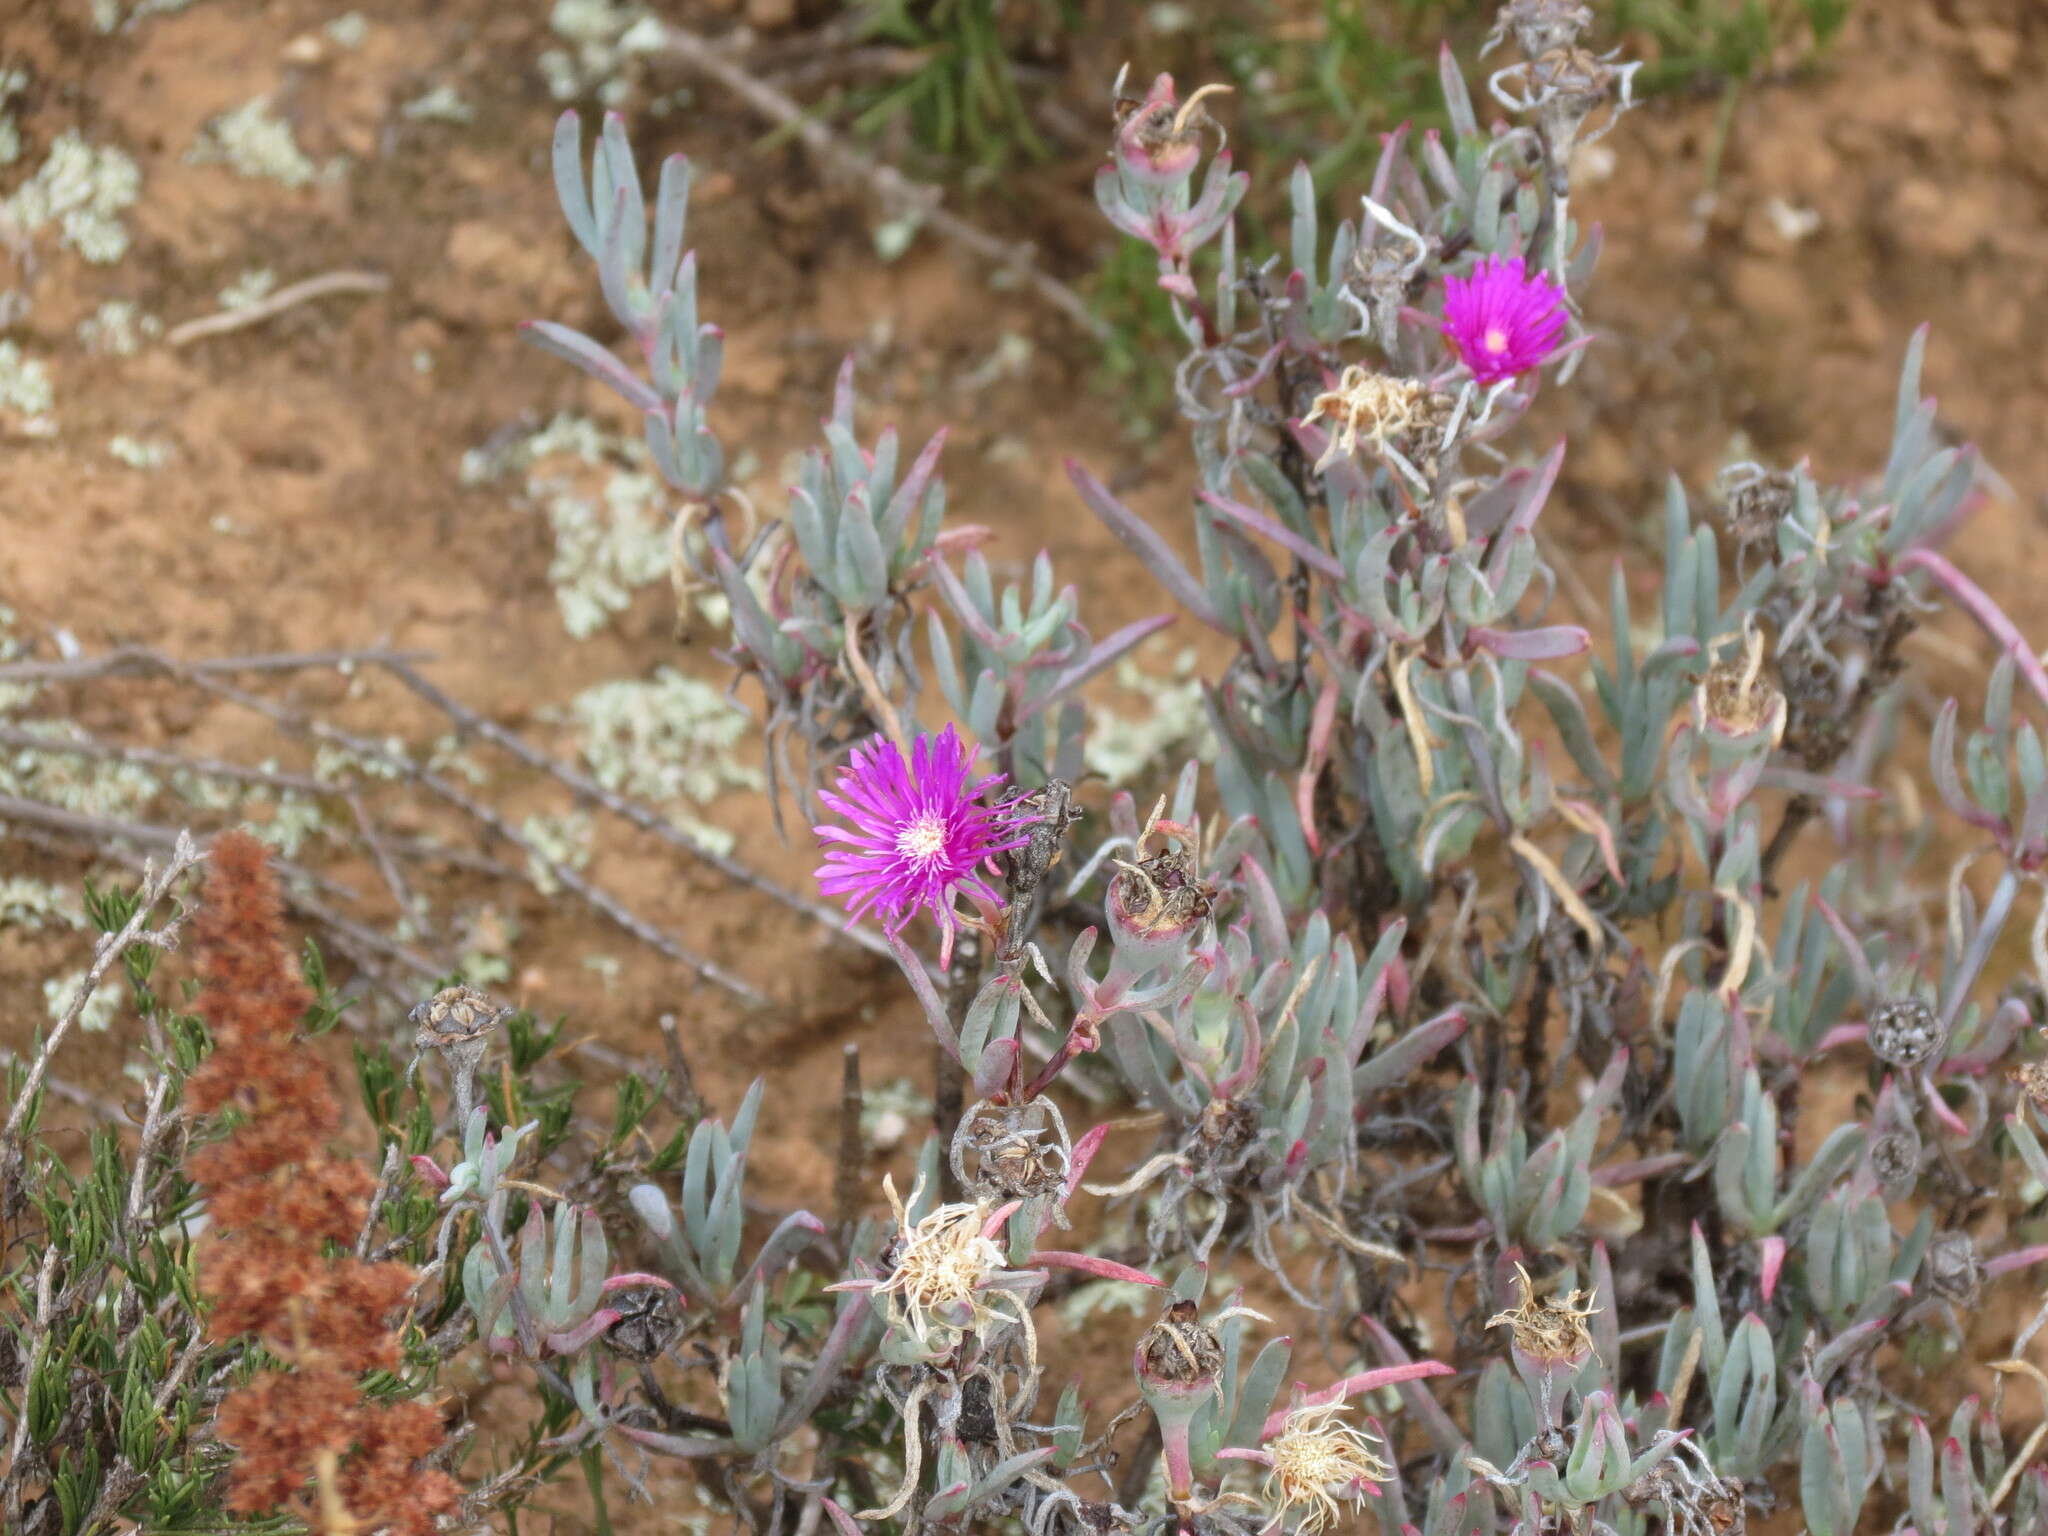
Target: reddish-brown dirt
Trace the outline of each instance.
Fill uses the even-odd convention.
[[[88,651],[135,642],[184,656],[383,645],[432,653],[431,677],[470,706],[556,746],[539,714],[595,682],[669,665],[722,682],[702,632],[679,656],[662,587],[592,640],[569,640],[554,608],[545,520],[499,488],[461,485],[460,455],[517,423],[571,407],[632,425],[601,393],[517,340],[516,322],[543,315],[608,335],[592,275],[562,228],[545,167],[554,114],[534,63],[549,42],[543,5],[367,3],[360,47],[318,42],[341,6],[305,0],[209,0],[102,39],[70,3],[32,1],[0,18],[0,65],[26,63],[33,83],[14,109],[28,143],[0,193],[67,127],[129,150],[143,170],[131,252],[118,267],[88,267],[45,236],[0,259],[0,283],[29,301],[7,335],[50,366],[57,431],[33,437],[0,411],[0,595],[25,637],[67,630]],[[1915,324],[1934,324],[1926,377],[1954,434],[1978,442],[2015,490],[1962,531],[1956,555],[2037,639],[2048,636],[2048,593],[2032,543],[2048,486],[2048,439],[2037,426],[2048,370],[2037,317],[2048,303],[2048,22],[2028,0],[1867,0],[1819,66],[1741,92],[1709,187],[1720,100],[1664,97],[1627,118],[1609,141],[1616,168],[1582,196],[1608,243],[1587,312],[1604,337],[1540,420],[1572,443],[1548,531],[1596,593],[1615,555],[1652,552],[1659,481],[1670,468],[1699,486],[1736,443],[1774,463],[1809,455],[1825,477],[1858,476],[1882,465],[1898,361]],[[1078,506],[1058,467],[1065,453],[1117,474],[1139,511],[1178,528],[1187,478],[1166,441],[1132,440],[1064,322],[1005,293],[928,235],[892,265],[873,254],[874,211],[701,82],[688,108],[635,123],[642,156],[682,149],[704,172],[691,212],[707,312],[729,337],[718,429],[759,464],[746,489],[772,511],[784,456],[808,443],[843,354],[859,356],[866,424],[955,429],[944,462],[955,516],[988,525],[1010,567],[1048,547],[1100,635],[1153,603],[1149,582]],[[872,1082],[929,1071],[924,1027],[883,968],[672,851],[612,823],[591,867],[637,911],[770,989],[778,1008],[754,1018],[574,907],[519,898],[516,998],[638,1056],[658,1056],[657,1016],[677,1012],[703,1090],[721,1106],[766,1071],[775,1108],[752,1171],[764,1202],[827,1202],[840,1046],[858,1041]],[[75,327],[105,299],[129,299],[171,324],[213,311],[216,292],[252,266],[293,280],[341,268],[387,274],[388,293],[326,297],[240,332],[120,359],[81,348]],[[121,683],[66,695],[82,720],[123,740],[251,761],[287,750],[248,713],[161,684]],[[297,192],[184,158],[205,122],[269,93],[313,160],[349,156],[345,178]],[[14,1043],[42,1016],[41,978],[82,963],[77,936],[0,932],[0,1002]],[[429,737],[442,727],[392,688],[308,678],[296,697],[362,732]],[[729,794],[711,810],[750,864],[801,887],[813,860],[805,837],[779,842],[759,798]],[[1935,687],[1985,653],[1956,625],[1919,649]],[[469,125],[408,120],[397,108],[445,81],[477,109]],[[152,473],[116,464],[105,445],[117,433],[169,441],[176,457]],[[73,867],[47,852],[0,840],[0,871],[68,877]],[[976,379],[1006,329],[1038,343],[1018,368]],[[117,1071],[119,1033],[83,1042],[70,1071]],[[1046,206],[1088,218],[1081,164]],[[520,811],[562,806],[538,785],[506,778]],[[1069,224],[1039,236],[1057,254],[1091,247]],[[638,102],[686,79],[656,62]],[[582,963],[598,949],[625,962],[608,982]],[[1629,575],[1647,592],[1654,563],[1637,558]]]

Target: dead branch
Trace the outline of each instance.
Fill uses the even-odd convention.
[[[171,329],[164,338],[172,349],[206,337],[226,333],[261,323],[311,299],[335,293],[382,293],[390,288],[390,278],[380,273],[355,271],[336,271],[310,278],[281,289],[256,302],[185,322]]]
[[[1089,310],[1078,294],[1040,267],[1030,244],[1004,242],[944,208],[940,189],[916,181],[852,148],[784,92],[754,76],[708,40],[684,27],[669,25],[665,35],[671,52],[742,99],[753,110],[791,133],[830,170],[865,184],[891,211],[912,214],[948,240],[997,270],[1010,273],[1097,341],[1107,340],[1108,327]]]

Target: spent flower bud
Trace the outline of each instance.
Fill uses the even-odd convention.
[[[1116,105],[1118,121],[1112,148],[1116,164],[1129,183],[1161,191],[1185,184],[1201,158],[1201,130],[1211,122],[1201,100],[1209,93],[1228,90],[1228,86],[1212,85],[1199,89],[1183,103],[1178,97],[1171,74],[1158,74],[1143,100],[1120,99]]]
[[[1695,693],[1695,719],[1702,731],[1732,747],[1753,749],[1767,741],[1774,748],[1784,735],[1787,711],[1784,695],[1762,677],[1765,640],[1760,630],[1751,629],[1745,638],[1743,655],[1713,664]]]
[[[1572,47],[1583,32],[1594,23],[1592,8],[1578,0],[1510,0],[1498,10],[1488,46],[1510,33],[1526,57],[1536,59],[1556,49]]]
[[[1966,1232],[1953,1231],[1938,1235],[1930,1243],[1923,1262],[1922,1273],[1926,1288],[1932,1295],[1966,1309],[1976,1306],[1980,1300],[1985,1274],[1985,1268],[1973,1238]]]
[[[1220,1398],[1224,1350],[1216,1331],[1200,1320],[1196,1302],[1181,1298],[1170,1303],[1162,1316],[1141,1338],[1134,1352],[1134,1370],[1140,1391],[1159,1425],[1168,1475],[1169,1496],[1178,1504],[1187,1501],[1193,1494],[1190,1425],[1204,1406]]]
[[[1183,847],[1170,847],[1135,862],[1116,860],[1118,872],[1110,882],[1105,905],[1110,935],[1120,956],[1136,960],[1138,973],[1185,956],[1200,926],[1212,912],[1217,890],[1201,879],[1198,832],[1160,819],[1157,810],[1137,844],[1139,853],[1155,833],[1163,832],[1182,840]]]

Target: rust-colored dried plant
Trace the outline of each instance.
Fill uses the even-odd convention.
[[[425,1402],[368,1402],[359,1381],[364,1371],[398,1369],[401,1349],[392,1321],[417,1275],[407,1264],[369,1262],[353,1254],[376,1180],[364,1165],[326,1150],[341,1116],[325,1067],[297,1035],[311,999],[284,940],[281,898],[262,843],[245,833],[229,831],[215,843],[195,932],[202,987],[196,1009],[214,1038],[214,1052],[189,1081],[188,1103],[199,1114],[233,1113],[228,1136],[191,1154],[187,1168],[207,1195],[210,1222],[198,1265],[210,1336],[218,1343],[252,1339],[279,1362],[228,1393],[218,1408],[217,1431],[237,1452],[228,1476],[227,1506],[239,1514],[288,1509],[328,1536],[377,1530],[425,1535],[458,1502],[459,1488],[445,1472],[416,1467],[445,1441],[440,1417]]]

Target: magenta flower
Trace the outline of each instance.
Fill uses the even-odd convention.
[[[954,935],[953,895],[962,885],[994,903],[1002,899],[976,870],[989,855],[1024,843],[1021,822],[981,800],[984,792],[1005,780],[1000,773],[969,783],[974,757],[950,725],[939,735],[918,734],[909,765],[893,743],[879,735],[853,750],[850,764],[839,772],[838,793],[820,792],[824,804],[852,826],[822,825],[813,829],[821,840],[850,846],[828,851],[816,873],[822,892],[846,898],[849,913],[856,917],[872,908],[882,915],[886,931],[895,936],[922,909],[928,909],[941,928],[948,963]]]
[[[1446,276],[1442,329],[1479,384],[1486,385],[1536,369],[1552,354],[1566,322],[1564,289],[1545,273],[1528,274],[1520,257],[1487,256],[1466,277]]]

